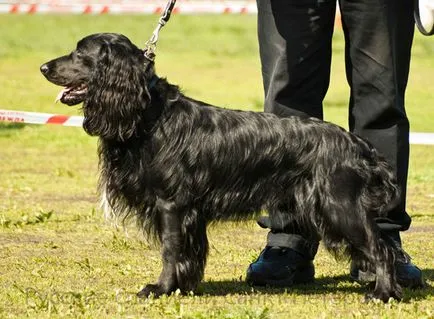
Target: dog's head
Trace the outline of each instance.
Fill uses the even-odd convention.
[[[65,88],[58,94],[58,100],[67,105],[76,105],[83,102],[84,122],[84,129],[91,135],[97,135],[102,137],[124,140],[136,134],[141,115],[149,102],[150,96],[147,87],[147,81],[154,73],[153,65],[146,66],[147,61],[142,51],[123,35],[110,33],[100,33],[87,36],[78,42],[76,49],[69,54],[52,60],[42,65],[40,69],[43,75],[51,82]]]

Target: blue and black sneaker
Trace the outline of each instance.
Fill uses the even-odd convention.
[[[402,248],[401,240],[398,231],[395,232],[390,232],[388,235],[392,240],[396,247],[396,255],[395,266],[398,283],[403,287],[412,288],[422,288],[426,285],[423,279],[422,272],[417,266],[412,263],[410,257]],[[351,263],[350,270],[350,278],[353,280],[362,284],[365,283],[372,283],[376,281],[376,277],[375,273],[371,271],[366,269],[362,269],[353,263]]]
[[[266,246],[259,256],[257,260],[248,266],[246,280],[248,284],[256,286],[288,287],[297,284],[313,282],[315,271],[313,263],[311,259],[307,258],[298,252],[290,248],[284,247],[278,247]]]

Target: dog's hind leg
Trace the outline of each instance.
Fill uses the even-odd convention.
[[[353,261],[363,269],[368,269],[375,273],[375,285],[374,290],[366,295],[366,300],[377,299],[388,302],[391,297],[395,299],[400,300],[402,296],[402,291],[400,286],[397,281],[395,268],[394,266],[395,256],[393,244],[389,243],[386,238],[383,238],[377,225],[373,221],[369,221],[362,227],[353,227],[351,230],[359,233],[345,239],[349,244],[348,251]]]
[[[343,244],[347,246],[350,256],[355,259],[357,263],[366,262],[371,264],[376,274],[376,283],[374,291],[366,296],[369,299],[375,298],[387,302],[391,296],[396,299],[401,299],[401,288],[397,282],[394,264],[394,256],[393,245],[390,245],[381,237],[380,230],[371,216],[369,209],[369,200],[364,199],[362,193],[365,186],[363,179],[352,169],[343,169],[335,172],[329,191],[329,196],[323,197],[322,226],[322,232],[325,245],[330,249],[335,251],[339,251],[339,245]]]
[[[370,251],[366,254],[368,259],[374,266],[376,277],[376,281],[374,290],[366,295],[366,300],[375,299],[379,299],[387,303],[390,297],[399,300],[402,298],[402,290],[397,281],[395,266],[394,267],[395,257],[393,245],[386,242],[380,235],[379,231],[377,231],[377,236],[373,237],[371,242],[369,245]]]
[[[208,243],[206,233],[206,224],[198,215],[194,210],[187,214],[177,208],[174,203],[158,200],[159,219],[160,223],[158,226],[160,238],[162,245],[162,253],[163,269],[156,284],[147,284],[138,294],[139,297],[147,297],[152,294],[156,297],[165,294],[169,294],[179,289],[181,292],[186,293],[194,290],[202,279],[208,250]]]

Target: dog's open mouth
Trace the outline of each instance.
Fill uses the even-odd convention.
[[[56,98],[56,102],[60,100],[61,103],[66,104],[70,106],[75,105],[80,103],[84,100],[87,93],[87,86],[83,83],[81,83],[81,84],[73,86],[67,86],[59,92],[59,93]]]

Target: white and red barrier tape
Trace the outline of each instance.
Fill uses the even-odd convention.
[[[165,8],[167,2],[163,1],[146,1],[140,3],[136,2],[116,3],[76,3],[72,2],[68,3],[63,2],[41,3],[0,3],[0,13],[21,14],[47,14],[51,13],[74,14],[124,14],[128,13],[133,14],[161,14]],[[256,1],[179,1],[174,9],[171,13],[192,14],[202,14],[206,13],[211,14],[252,14],[257,13]]]
[[[22,111],[4,110],[0,110],[0,121],[12,122],[17,123],[40,124],[56,124],[66,126],[74,126],[78,127],[82,126],[83,120],[83,116],[75,116],[59,115],[44,113],[28,112]]]
[[[83,122],[83,116],[74,116],[60,115],[44,113],[28,112],[22,111],[4,110],[0,110],[0,121],[19,123],[36,124],[55,124],[59,125],[68,126],[81,127]],[[412,132],[410,135],[410,144],[429,145],[434,145],[434,133],[421,133]]]

